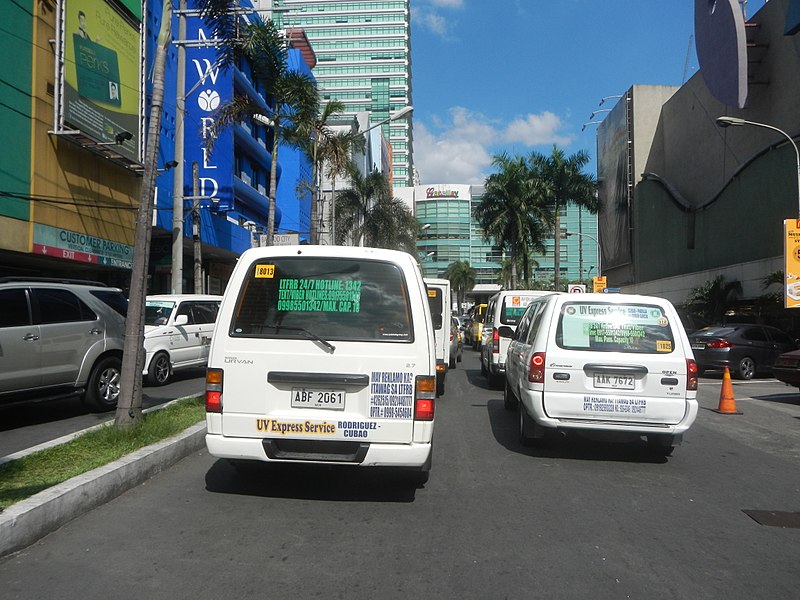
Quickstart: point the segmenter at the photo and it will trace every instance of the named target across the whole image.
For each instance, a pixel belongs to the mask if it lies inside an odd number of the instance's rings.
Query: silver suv
[[[118,396],[127,307],[127,300],[120,289],[108,287],[101,283],[77,280],[34,278],[2,277],[0,281],[0,403],[6,404],[24,401],[79,395],[91,410],[106,411],[115,408]]]

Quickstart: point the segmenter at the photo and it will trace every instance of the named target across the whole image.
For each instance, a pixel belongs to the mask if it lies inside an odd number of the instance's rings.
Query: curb
[[[70,479],[11,506],[0,514],[0,557],[25,548],[77,517],[109,501],[171,466],[193,452],[202,448],[205,442],[206,423],[202,421],[173,437],[131,453],[114,462]]]

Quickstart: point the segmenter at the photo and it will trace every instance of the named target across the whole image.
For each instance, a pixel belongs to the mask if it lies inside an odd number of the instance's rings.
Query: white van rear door
[[[417,375],[433,376],[433,361],[423,291],[398,264],[373,260],[303,256],[272,257],[250,266],[230,321],[221,321],[226,334],[214,334],[214,366],[223,368],[222,425],[224,436],[404,443],[414,440],[414,388]],[[220,342],[226,345],[222,366],[216,350]]]
[[[658,424],[676,424],[682,420],[687,409],[686,398],[696,392],[687,392],[687,364],[677,317],[668,307],[657,304],[586,301],[580,299],[563,302],[556,327],[551,328],[546,360],[547,365],[544,389],[544,410],[552,418]]]

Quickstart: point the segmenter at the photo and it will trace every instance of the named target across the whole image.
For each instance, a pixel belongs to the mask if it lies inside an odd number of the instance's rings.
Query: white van
[[[435,401],[435,358],[432,322],[425,285],[416,260],[407,253],[375,248],[320,246],[273,246],[247,250],[240,257],[225,292],[210,349],[206,386],[207,448],[213,456],[239,461],[331,464],[357,466],[389,466],[409,468],[419,483],[426,482],[431,465]]]
[[[649,445],[658,452],[668,456],[695,420],[698,411],[697,394],[697,368],[686,333],[672,304],[663,298],[622,294],[552,294],[531,302],[520,321],[507,353],[504,401],[506,409],[519,409],[519,438],[524,446],[543,440],[548,432],[576,430],[645,436]]]
[[[480,346],[481,373],[486,376],[491,386],[499,387],[505,383],[505,364],[507,349],[518,323],[530,302],[539,297],[554,293],[550,291],[526,290],[505,290],[493,295],[488,301],[482,331],[482,338]]]
[[[450,341],[451,321],[450,317],[451,311],[450,306],[451,302],[450,285],[449,280],[443,279],[425,278],[424,281],[427,287],[428,300],[433,322],[435,343],[436,361],[436,396],[442,396],[445,391],[445,381],[448,368],[450,364]]]

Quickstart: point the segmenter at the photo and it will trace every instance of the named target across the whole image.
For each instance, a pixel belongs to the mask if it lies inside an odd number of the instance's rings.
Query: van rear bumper
[[[328,464],[339,464],[366,467],[423,467],[430,458],[432,443],[390,444],[376,443],[366,444],[366,454],[356,462],[344,458],[340,460],[328,455],[324,458],[316,459],[310,456],[301,458],[269,458],[265,449],[264,438],[236,438],[215,434],[206,434],[206,446],[211,455],[220,458],[247,460],[256,460],[266,462]]]
[[[621,420],[578,419],[574,418],[566,419],[548,417],[544,410],[541,392],[523,391],[520,395],[520,400],[528,413],[538,425],[546,428],[566,430],[585,430],[625,432],[647,434],[681,435],[689,429],[696,419],[698,411],[698,401],[694,398],[686,398],[686,409],[683,417],[677,424],[669,424],[660,422],[625,421]]]

